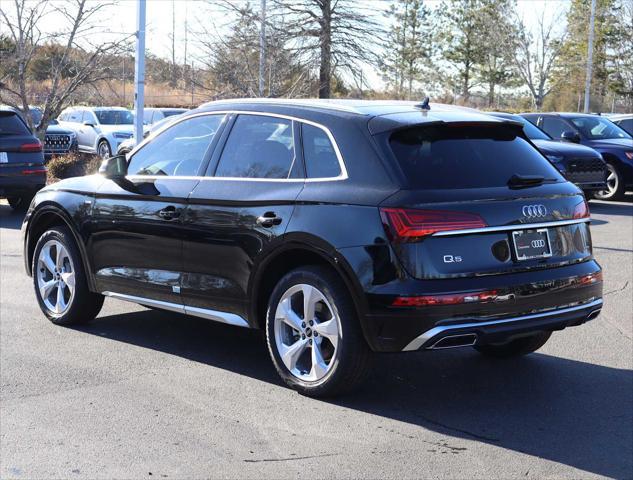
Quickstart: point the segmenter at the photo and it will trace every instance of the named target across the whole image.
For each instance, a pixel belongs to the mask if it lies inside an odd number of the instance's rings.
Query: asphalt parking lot
[[[0,202],[0,478],[466,478],[633,478],[633,196],[627,202],[591,202],[595,254],[605,271],[605,306],[598,320],[556,334],[540,352],[521,359],[501,361],[487,360],[470,349],[379,356],[371,379],[354,395],[332,401],[319,401],[303,397],[280,385],[260,333],[169,313],[159,312],[108,299],[99,317],[89,325],[72,329],[53,326],[40,314],[29,279],[22,269],[20,229],[21,218]]]

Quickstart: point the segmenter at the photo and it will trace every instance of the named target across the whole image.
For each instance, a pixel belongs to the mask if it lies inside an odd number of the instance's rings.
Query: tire
[[[71,233],[67,227],[58,226],[46,231],[39,239],[35,248],[32,265],[33,280],[36,297],[41,310],[53,323],[60,325],[73,325],[87,322],[95,318],[101,310],[104,300],[104,296],[89,291],[85,272],[78,248]],[[50,281],[62,283],[51,284]],[[60,287],[62,292],[60,301]],[[46,291],[49,295],[44,297]]]
[[[607,190],[599,191],[594,193],[594,198],[602,200],[616,200],[622,198],[625,192],[621,174],[615,166],[611,163],[607,163],[608,176],[607,179]]]
[[[98,142],[97,150],[97,154],[100,158],[105,159],[109,158],[112,156],[112,152],[109,144],[107,140],[102,140]]]
[[[27,210],[34,195],[30,195],[26,195],[12,196],[6,198],[12,209],[19,212],[23,212]]]
[[[507,358],[525,355],[532,353],[539,349],[548,341],[551,336],[552,332],[539,332],[539,333],[516,339],[504,344],[494,344],[475,346],[475,349],[484,355],[499,358]]]
[[[291,388],[306,396],[317,397],[335,396],[352,390],[362,382],[368,373],[372,354],[364,338],[353,303],[342,280],[330,269],[318,266],[307,266],[289,272],[278,282],[269,299],[266,318],[266,336],[269,352],[275,367],[282,380]],[[306,323],[304,311],[305,291],[313,301],[313,324]],[[288,314],[287,305],[296,315]],[[284,359],[281,350],[286,349]],[[293,356],[290,352],[302,352]]]

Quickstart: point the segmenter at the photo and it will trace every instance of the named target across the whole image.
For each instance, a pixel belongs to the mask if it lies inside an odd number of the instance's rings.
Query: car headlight
[[[132,133],[124,132],[115,132],[114,135],[115,138],[122,139],[127,139],[131,138],[133,134]]]

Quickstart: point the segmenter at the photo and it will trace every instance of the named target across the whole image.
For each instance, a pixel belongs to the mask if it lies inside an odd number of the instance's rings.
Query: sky
[[[146,23],[146,50],[150,53],[166,58],[171,58],[171,46],[172,24],[175,16],[176,62],[184,62],[185,36],[187,37],[188,64],[197,63],[196,58],[197,51],[195,37],[195,32],[199,32],[204,27],[221,31],[226,27],[226,11],[220,8],[217,0],[147,0]],[[100,31],[91,41],[98,41],[102,38],[104,42],[132,34],[136,31],[136,20],[137,0],[118,0],[117,4],[102,11],[98,20]],[[569,0],[518,0],[518,13],[525,19],[527,26],[535,26],[540,15],[544,12],[547,19],[568,8]],[[371,66],[363,66],[364,76],[371,88],[381,88],[382,82],[379,73]],[[392,0],[358,0],[358,5],[368,4],[377,9],[387,9]],[[437,6],[441,0],[426,0],[425,3],[431,7]],[[46,23],[53,26],[59,23],[49,17]],[[251,0],[251,4],[256,7],[260,5],[260,0]],[[4,8],[9,3],[2,0]],[[231,0],[244,2],[248,0]],[[101,0],[91,0],[96,2]]]

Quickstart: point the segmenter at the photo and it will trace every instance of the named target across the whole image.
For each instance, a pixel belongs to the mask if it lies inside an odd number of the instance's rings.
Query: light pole
[[[261,0],[260,25],[260,47],[259,70],[259,79],[258,92],[260,97],[264,97],[265,83],[265,57],[266,53],[265,36],[266,7],[266,0]]]
[[[146,13],[146,0],[137,0],[137,20],[135,66],[135,88],[134,101],[136,113],[134,123],[135,144],[141,143],[143,137],[143,129],[144,89],[145,65],[145,35]]]
[[[592,75],[593,50],[594,36],[595,13],[596,9],[596,0],[592,0],[591,5],[590,22],[588,42],[588,56],[586,72],[585,94],[584,101],[584,113],[589,113],[590,101],[590,94]]]

